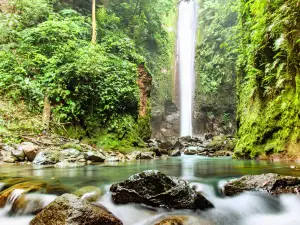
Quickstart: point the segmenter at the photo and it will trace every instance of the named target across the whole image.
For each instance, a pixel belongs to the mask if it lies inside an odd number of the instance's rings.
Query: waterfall
[[[195,73],[194,64],[196,43],[197,21],[197,5],[196,0],[181,0],[179,7],[179,13],[177,33],[177,61],[179,70],[180,106],[180,136],[192,136],[193,129],[192,126],[193,102],[195,87]]]

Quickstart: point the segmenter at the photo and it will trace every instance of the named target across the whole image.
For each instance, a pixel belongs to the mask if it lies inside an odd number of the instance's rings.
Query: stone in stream
[[[145,171],[143,172],[129,177],[129,179],[119,183],[113,184],[110,189],[112,193],[112,198],[113,202],[117,204],[138,203],[143,204],[154,207],[158,207],[178,209],[194,209],[192,210],[200,209],[202,210],[214,207],[208,200],[199,193],[194,190],[189,186],[187,182],[179,179],[169,177],[162,173],[158,171]]]
[[[117,218],[103,206],[99,204],[92,204],[74,195],[70,194],[65,194],[57,198],[39,213],[30,223],[30,225],[48,225],[52,224],[67,225],[95,225],[99,224],[104,225],[122,225],[122,222]]]
[[[169,156],[176,157],[177,156],[181,156],[181,151],[178,149],[174,149],[176,150],[172,150],[169,152]]]
[[[29,182],[24,182],[16,184],[0,192],[0,208],[4,206],[11,196],[16,190],[18,190],[22,191],[22,194],[25,193],[36,191],[39,191],[46,188],[47,184],[45,182],[33,181],[27,181]]]
[[[97,151],[89,151],[85,153],[85,158],[86,160],[90,160],[94,162],[104,162],[106,160],[106,156],[101,152],[99,151],[95,152]]]
[[[189,225],[193,224],[202,225],[213,225],[215,224],[211,222],[195,216],[185,215],[170,215],[172,216],[167,216],[163,218],[161,218],[153,225]]]
[[[225,185],[223,189],[223,193],[227,196],[231,196],[239,194],[246,191],[258,191],[268,193],[274,195],[289,193],[300,194],[300,178],[288,176],[284,176],[272,173],[257,175],[246,175],[238,179],[231,181]]]
[[[141,159],[154,159],[155,157],[155,153],[153,152],[142,152],[140,158]]]
[[[73,193],[75,195],[87,201],[91,202],[95,202],[101,197],[102,193],[100,189],[96,187],[92,186],[86,186],[82,188],[81,188]]]

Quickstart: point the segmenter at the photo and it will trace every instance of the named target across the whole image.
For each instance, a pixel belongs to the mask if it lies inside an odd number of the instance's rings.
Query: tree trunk
[[[92,0],[92,43],[95,44],[96,44],[97,33],[96,32],[96,0]]]
[[[49,128],[50,119],[51,113],[51,107],[50,102],[48,96],[45,96],[44,101],[43,117],[43,126],[44,130],[48,130]]]

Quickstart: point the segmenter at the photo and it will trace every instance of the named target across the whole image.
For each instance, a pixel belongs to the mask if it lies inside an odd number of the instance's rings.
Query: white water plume
[[[192,125],[193,103],[195,84],[195,71],[194,67],[195,59],[196,37],[197,27],[197,2],[194,0],[185,1],[187,0],[181,0],[179,7],[178,29],[177,40],[177,48],[178,62],[179,72],[180,94],[180,136],[192,136],[193,130]]]

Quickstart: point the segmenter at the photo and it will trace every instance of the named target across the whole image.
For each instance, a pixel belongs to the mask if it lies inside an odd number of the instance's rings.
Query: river
[[[210,224],[223,225],[241,225],[266,224],[279,225],[300,224],[300,218],[297,213],[300,212],[300,197],[296,195],[284,195],[277,198],[263,194],[247,193],[234,197],[223,197],[220,190],[226,181],[247,174],[277,173],[284,175],[300,176],[300,171],[291,168],[291,163],[259,161],[233,160],[230,158],[211,158],[196,156],[183,156],[181,157],[147,161],[136,161],[121,163],[110,163],[84,166],[79,168],[59,168],[39,166],[23,165],[0,165],[0,174],[8,174],[12,177],[24,177],[37,178],[45,180],[59,180],[60,184],[66,186],[74,188],[78,188],[91,185],[101,188],[105,193],[99,201],[123,221],[124,225],[142,225],[153,224],[158,217],[168,214],[172,214],[181,215],[185,214],[190,215],[191,220],[188,224],[201,224],[197,218],[201,218],[210,221]],[[146,170],[151,170],[153,169],[158,170],[170,176],[176,176],[188,181],[200,191],[215,205],[214,209],[204,212],[174,211],[169,211],[159,210],[155,211],[142,207],[134,205],[115,206],[110,199],[109,187],[112,183],[121,181],[136,173]],[[9,224],[27,225],[34,216],[8,216],[9,205],[0,210],[0,217],[1,225],[11,225]],[[56,196],[47,196],[43,196],[47,204],[53,200]],[[292,164],[299,167],[300,165]]]

